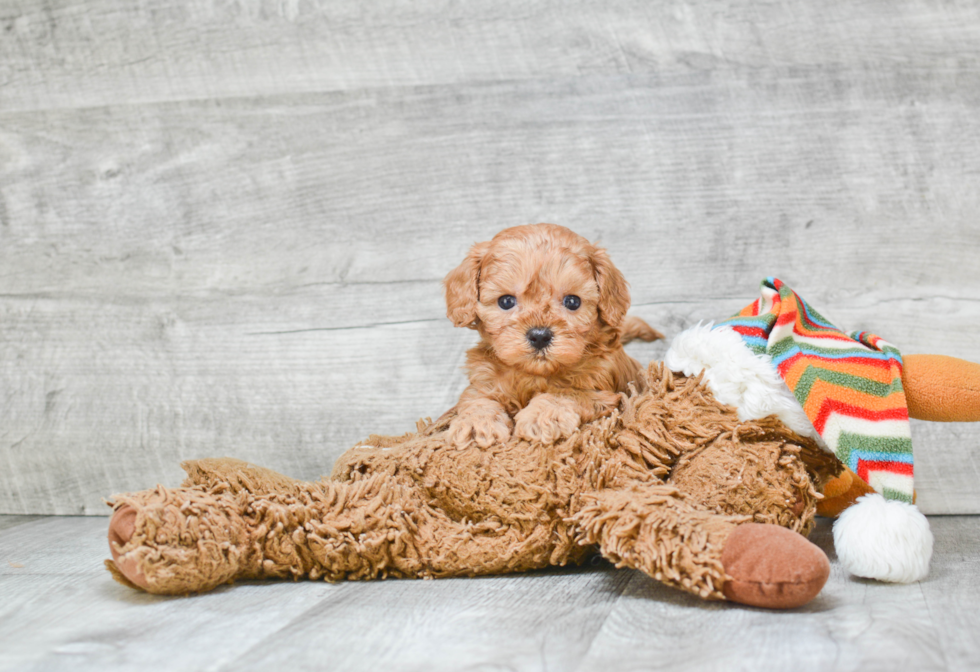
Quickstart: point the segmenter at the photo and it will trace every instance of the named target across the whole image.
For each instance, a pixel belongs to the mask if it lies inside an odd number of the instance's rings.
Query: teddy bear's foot
[[[816,597],[829,577],[830,565],[824,552],[801,535],[785,528],[770,524],[746,523],[735,528],[725,541],[721,561],[728,578],[721,589],[728,600],[752,606],[781,609],[799,607]]]
[[[158,594],[184,594],[209,590],[238,578],[248,578],[258,574],[257,560],[262,556],[253,550],[248,526],[242,515],[247,498],[244,494],[212,492],[197,488],[170,489],[159,487],[151,490],[116,497],[114,514],[110,521],[108,535],[113,560],[106,562],[114,577],[127,585]]]
[[[148,590],[149,584],[139,565],[134,557],[127,557],[119,550],[127,545],[135,533],[136,510],[127,505],[122,505],[114,512],[109,524],[108,537],[112,557],[111,566],[107,561],[107,566],[117,579],[123,578],[130,583],[144,590]]]

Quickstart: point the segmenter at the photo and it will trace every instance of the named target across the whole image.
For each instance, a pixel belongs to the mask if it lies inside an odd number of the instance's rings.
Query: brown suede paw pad
[[[791,608],[804,605],[818,594],[828,579],[830,570],[829,562],[823,551],[799,534],[778,526],[769,524],[747,523],[736,528],[727,539],[722,554],[722,563],[729,578],[723,586],[723,593],[729,600],[753,606],[769,608]]]

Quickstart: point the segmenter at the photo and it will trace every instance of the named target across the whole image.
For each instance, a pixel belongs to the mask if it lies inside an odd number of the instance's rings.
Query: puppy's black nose
[[[553,337],[553,333],[549,328],[543,327],[533,327],[526,332],[526,338],[536,350],[541,350],[549,345]]]

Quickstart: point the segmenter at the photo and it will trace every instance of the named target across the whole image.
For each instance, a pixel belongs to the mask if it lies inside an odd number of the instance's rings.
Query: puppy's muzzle
[[[553,333],[549,328],[543,327],[533,327],[526,332],[526,337],[528,341],[536,350],[541,351],[550,344],[553,338]]]

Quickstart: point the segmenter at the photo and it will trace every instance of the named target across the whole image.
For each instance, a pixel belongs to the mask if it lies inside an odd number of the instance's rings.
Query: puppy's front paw
[[[473,401],[467,404],[451,422],[449,426],[449,441],[458,448],[466,447],[473,443],[482,448],[487,448],[494,444],[507,442],[511,435],[512,421],[501,405],[494,401],[487,399]]]
[[[572,400],[549,394],[540,394],[532,399],[530,403],[515,416],[515,436],[529,440],[547,443],[553,442],[572,433],[580,426],[581,418]]]

